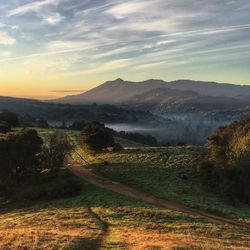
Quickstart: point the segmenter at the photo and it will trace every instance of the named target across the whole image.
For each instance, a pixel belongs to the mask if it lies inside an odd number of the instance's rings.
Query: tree
[[[11,126],[6,122],[0,122],[0,133],[7,133],[11,131]]]
[[[112,134],[105,129],[106,128],[97,124],[89,124],[85,126],[81,133],[81,144],[87,148],[95,151],[104,149],[108,147],[112,147],[114,144],[114,140]]]
[[[216,186],[221,195],[225,196],[234,202],[237,201],[241,201],[250,204],[250,118],[235,122],[225,127],[219,128],[208,141],[211,153],[211,162],[202,166],[203,173],[205,178],[211,180],[208,182],[215,184],[214,187]]]
[[[66,155],[71,151],[73,146],[72,146],[68,140],[68,136],[63,133],[57,132],[51,138],[48,146],[44,146],[42,151],[41,158],[41,164],[44,166],[42,167],[48,169],[53,173],[57,173],[58,171],[63,165]]]
[[[2,112],[4,113],[0,113],[0,121],[8,123],[11,127],[15,127],[19,126],[19,118],[17,114],[12,112]]]
[[[208,143],[211,153],[211,159],[215,162],[217,166],[221,168],[225,168],[229,167],[235,163],[240,157],[246,153],[250,153],[250,118],[235,122],[225,127],[222,127],[215,131],[213,135],[209,138]]]
[[[86,125],[86,123],[82,121],[83,122],[77,122],[71,123],[73,124],[69,126],[69,129],[72,130],[80,131],[83,130]]]
[[[38,119],[37,122],[37,127],[40,128],[48,128],[49,127],[48,122],[44,119]]]
[[[43,141],[38,135],[37,131],[33,130],[22,130],[22,131],[14,134],[10,134],[4,137],[0,137],[0,160],[1,164],[0,167],[1,177],[9,179],[14,179],[20,181],[27,177],[35,175],[40,171],[39,157],[42,147]]]

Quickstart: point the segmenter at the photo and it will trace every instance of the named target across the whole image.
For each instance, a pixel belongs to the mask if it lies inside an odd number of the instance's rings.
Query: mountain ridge
[[[196,112],[237,109],[246,107],[250,102],[250,86],[244,85],[237,85],[225,83],[208,82],[187,80],[179,80],[170,82],[166,82],[162,80],[155,79],[151,79],[144,81],[137,82],[127,81],[120,78],[113,81],[108,81],[102,84],[97,87],[79,95],[68,96],[55,100],[53,102],[76,104],[90,104],[94,103],[101,104],[108,104],[115,105],[132,109],[140,109],[160,114],[177,111],[180,112]],[[188,110],[185,105],[189,106]]]

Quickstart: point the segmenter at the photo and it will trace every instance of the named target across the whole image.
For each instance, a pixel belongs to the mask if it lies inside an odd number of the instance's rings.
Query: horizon
[[[192,79],[198,81],[210,81],[250,86],[250,73],[249,69],[250,61],[250,3],[246,0],[214,2],[191,0],[168,1],[160,0],[145,0],[129,1],[117,0],[99,1],[57,0],[39,0],[29,2],[22,0],[0,3],[0,95],[45,100],[82,93],[87,91],[111,79],[122,78],[131,81],[141,81],[154,78],[170,81],[178,79]]]
[[[153,80],[166,82],[166,84],[169,83],[177,81],[184,81],[203,82],[200,84],[207,83],[214,83],[220,85],[232,85],[245,87],[244,86],[250,87],[250,84],[227,83],[211,81],[204,81],[188,79],[177,79],[169,81],[168,81],[161,79],[156,78],[146,79],[140,81],[136,81],[125,79],[119,77],[119,78],[108,80],[99,84],[96,86],[92,88],[85,90],[59,90],[54,90],[50,92],[54,93],[52,92],[61,93],[65,93],[63,96],[63,94],[59,96],[40,96],[35,94],[31,96],[23,95],[25,96],[19,95],[4,95],[0,94],[0,97],[20,98],[27,99],[32,99],[42,101],[46,101],[58,99],[63,98],[68,96],[72,96],[82,94],[102,85],[106,83],[107,82],[113,82],[119,80],[124,81],[122,82],[142,83],[146,81]]]

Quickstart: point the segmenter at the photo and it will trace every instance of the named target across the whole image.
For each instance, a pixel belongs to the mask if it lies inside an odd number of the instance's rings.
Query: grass
[[[248,240],[250,235],[247,230],[213,224],[209,223],[205,220],[184,215],[169,210],[157,208],[135,201],[114,193],[100,189],[82,181],[83,193],[75,198],[61,199],[45,203],[38,203],[29,207],[14,209],[7,209],[0,214],[0,249],[92,249],[132,249],[136,250],[149,249],[227,249],[245,250],[250,248],[250,244]],[[101,220],[108,224],[109,229],[107,234],[102,234],[103,226],[96,218],[93,214],[89,212],[88,207],[101,218]],[[96,247],[98,242],[102,245],[100,248]]]
[[[109,152],[92,155],[87,154],[79,149],[78,150],[92,165],[88,166],[95,173],[135,188],[135,189],[149,193],[158,197],[174,201],[193,207],[250,223],[250,206],[241,204],[235,206],[231,205],[220,197],[205,190],[200,177],[197,173],[197,169],[200,163],[204,158],[204,154],[196,149],[179,147],[161,148],[144,148],[129,149],[122,152]],[[101,164],[108,161],[108,165]],[[76,155],[77,160],[82,160]]]
[[[1,204],[0,209],[0,249],[9,249],[13,250],[26,249],[64,249],[69,250],[74,249],[78,250],[91,249],[123,249],[142,250],[147,249],[155,250],[161,249],[182,250],[186,249],[223,250],[245,250],[250,249],[250,231],[246,229],[219,225],[210,223],[204,219],[188,216],[172,211],[155,207],[130,199],[118,194],[98,188],[77,178],[81,185],[82,189],[81,193],[77,196],[27,204]],[[197,150],[182,148],[154,148],[138,146],[127,144],[130,148],[122,152],[91,155],[80,152],[86,159],[92,163],[90,167],[94,172],[160,197],[171,199],[196,207],[215,210],[241,220],[248,221],[250,216],[247,206],[233,207],[227,204],[218,197],[203,190],[195,170],[201,158],[201,154]],[[52,130],[38,130],[45,140]],[[79,135],[75,132],[67,131],[72,139],[77,142]],[[108,161],[109,165],[103,166],[103,161]],[[63,178],[64,174],[60,174],[58,178]]]

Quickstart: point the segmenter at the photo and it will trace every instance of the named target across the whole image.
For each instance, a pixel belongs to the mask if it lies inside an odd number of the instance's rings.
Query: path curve
[[[181,204],[171,201],[164,199],[158,198],[152,195],[138,191],[125,185],[121,184],[100,176],[94,174],[89,170],[83,167],[83,165],[78,163],[72,159],[72,158],[69,154],[66,158],[67,162],[67,166],[73,173],[86,181],[99,187],[108,190],[118,193],[137,200],[157,206],[194,216],[198,216],[207,219],[212,222],[221,224],[241,227],[250,228],[250,224],[232,220],[203,211],[197,209],[191,208]]]

